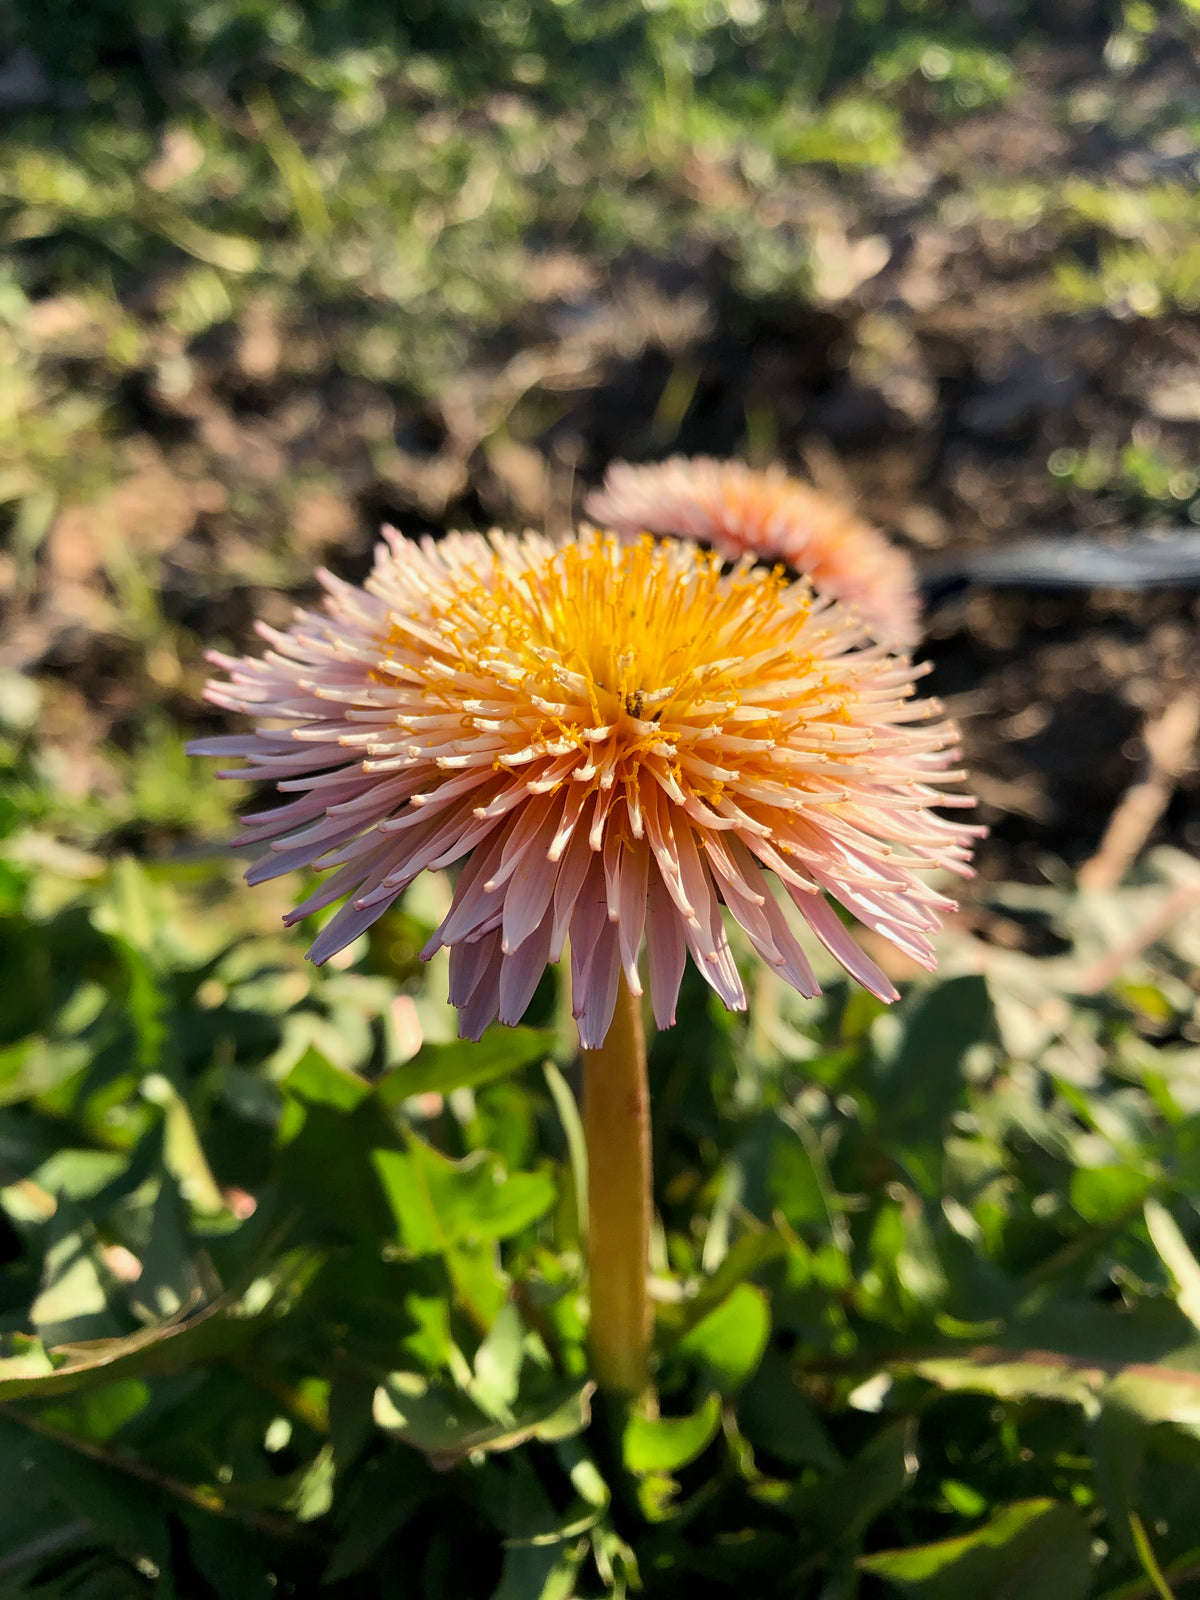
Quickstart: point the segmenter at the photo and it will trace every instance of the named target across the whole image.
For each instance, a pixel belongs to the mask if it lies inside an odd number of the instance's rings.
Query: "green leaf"
[[[754,1376],[740,1395],[738,1403],[738,1423],[755,1450],[765,1450],[781,1461],[795,1466],[814,1465],[834,1471],[843,1463],[812,1403],[794,1382],[788,1361],[776,1352],[768,1351]]]
[[[316,1520],[328,1512],[333,1502],[334,1484],[334,1454],[331,1446],[327,1443],[319,1450],[314,1458],[299,1474],[294,1487],[286,1502],[287,1507],[300,1523]]]
[[[186,1371],[228,1354],[250,1340],[259,1328],[267,1308],[259,1305],[254,1316],[239,1313],[237,1302],[226,1297],[186,1321],[112,1338],[60,1346],[66,1362],[50,1371],[29,1371],[31,1365],[43,1366],[32,1352],[0,1362],[0,1402],[27,1398],[46,1399],[131,1376],[144,1377]]]
[[[837,1248],[845,1252],[849,1247],[849,1237],[841,1212],[841,1204],[819,1141],[803,1120],[790,1109],[782,1113],[783,1124],[777,1124],[772,1145],[771,1190],[779,1209],[795,1229],[811,1223],[826,1223]]]
[[[500,1423],[486,1417],[466,1397],[430,1384],[423,1376],[411,1373],[392,1373],[376,1391],[373,1410],[377,1425],[422,1450],[437,1467],[448,1467],[475,1451],[493,1452],[510,1450],[532,1438],[551,1443],[581,1433],[589,1421],[592,1384],[558,1383],[537,1399],[529,1398],[514,1410],[512,1422]]]
[[[571,1600],[576,1593],[576,1578],[588,1550],[588,1540],[581,1539],[570,1545],[519,1545],[506,1550],[500,1585],[494,1592],[491,1600]]]
[[[770,1332],[770,1313],[766,1296],[761,1289],[746,1283],[736,1286],[723,1302],[694,1325],[681,1339],[678,1348],[681,1355],[697,1360],[720,1392],[725,1395],[733,1394],[753,1373],[762,1357]]]
[[[576,1230],[579,1238],[586,1238],[588,1205],[586,1142],[578,1105],[570,1086],[555,1063],[548,1057],[543,1063],[543,1072],[561,1124],[566,1142],[577,1211]]]
[[[88,1064],[90,1050],[80,1041],[52,1042],[38,1035],[0,1049],[0,1105],[12,1104],[46,1094],[67,1082]]]
[[[623,1438],[623,1454],[626,1467],[632,1472],[641,1474],[670,1473],[678,1470],[697,1458],[714,1438],[720,1426],[721,1404],[719,1395],[709,1394],[697,1411],[684,1416],[652,1417],[636,1412],[627,1421]]]
[[[277,1164],[277,1179],[291,1202],[303,1205],[310,1224],[317,1221],[342,1238],[382,1238],[388,1236],[391,1210],[381,1188],[373,1156],[382,1147],[399,1144],[401,1138],[374,1097],[368,1097],[351,1113],[342,1112],[327,1104],[308,1104],[289,1098],[288,1104],[302,1114],[302,1123],[282,1148]]]
[[[523,1354],[524,1332],[515,1305],[506,1301],[476,1353],[473,1380],[469,1387],[471,1397],[487,1415],[498,1421],[510,1422],[512,1417],[511,1407],[518,1395]]]
[[[936,1358],[915,1362],[913,1371],[947,1390],[972,1390],[1005,1399],[1042,1398],[1078,1405],[1090,1416],[1096,1416],[1102,1404],[1120,1405],[1148,1421],[1200,1426],[1200,1371],[1151,1363],[1126,1363],[1040,1350],[1016,1351],[983,1348],[963,1357]]]
[[[1176,1300],[1180,1309],[1194,1326],[1200,1329],[1200,1266],[1171,1214],[1160,1202],[1152,1198],[1146,1201],[1144,1211],[1146,1224],[1152,1241],[1170,1276],[1176,1291]]]
[[[217,1214],[225,1210],[224,1202],[202,1147],[189,1106],[173,1084],[162,1074],[152,1073],[142,1082],[142,1093],[146,1099],[163,1108],[164,1122],[163,1162],[176,1181],[183,1198],[202,1212]]]
[[[1151,1185],[1152,1177],[1148,1170],[1118,1165],[1078,1168],[1070,1176],[1070,1198],[1072,1206],[1085,1221],[1093,1225],[1102,1225],[1118,1220],[1138,1207]]]
[[[903,1418],[877,1432],[852,1461],[838,1471],[794,1492],[790,1505],[807,1538],[818,1546],[854,1546],[877,1516],[900,1498],[916,1471],[915,1429]]]
[[[408,1470],[402,1475],[395,1471],[395,1451],[376,1455],[354,1478],[348,1493],[343,1495],[340,1506],[342,1532],[330,1563],[323,1575],[323,1583],[332,1584],[369,1566],[379,1551],[403,1525],[417,1514],[437,1490],[430,1468],[416,1460],[406,1463]]]
[[[77,1401],[60,1403],[41,1412],[38,1421],[48,1426],[97,1442],[107,1441],[127,1422],[144,1410],[150,1399],[150,1388],[142,1379],[128,1378],[117,1380],[83,1393]]]
[[[896,1159],[909,1171],[917,1188],[926,1196],[938,1194],[943,1158],[943,1127],[950,1114],[966,1102],[962,1069],[964,1056],[971,1046],[992,1036],[994,1027],[992,1007],[985,979],[970,974],[943,982],[924,994],[907,1017],[907,1025],[900,1047],[881,1071],[877,1095],[878,1125]]]
[[[141,1274],[129,1290],[130,1302],[137,1313],[148,1321],[164,1322],[194,1308],[204,1299],[201,1277],[195,1264],[187,1230],[186,1213],[174,1184],[167,1178],[161,1184],[154,1205],[149,1238],[144,1249],[140,1251]]]
[[[412,1135],[406,1151],[374,1150],[371,1155],[405,1247],[416,1255],[444,1252],[450,1246],[511,1237],[545,1213],[554,1203],[557,1188],[549,1172],[508,1173],[502,1160],[490,1152],[476,1151],[456,1162]]]
[[[1090,1591],[1092,1579],[1091,1534],[1077,1508],[1043,1498],[1012,1504],[972,1533],[922,1546],[880,1552],[858,1558],[858,1570],[890,1580],[905,1593],[924,1600],[962,1600],[963,1596],[1019,1595],[1021,1600],[1082,1600]]]
[[[105,1543],[148,1554],[159,1567],[170,1563],[170,1533],[164,1500],[155,1488],[128,1474],[113,1471],[111,1464],[80,1453],[68,1442],[24,1427],[18,1419],[0,1416],[0,1460],[5,1460],[7,1482],[27,1480],[27,1473],[51,1483],[56,1494],[96,1528],[104,1530]]]
[[[79,1221],[74,1207],[63,1201],[51,1222],[52,1240],[46,1252],[41,1285],[28,1314],[45,1345],[52,1346],[75,1341],[116,1336],[125,1331],[110,1294],[112,1280],[102,1261],[91,1224],[85,1220]]]
[[[519,1027],[509,1028],[496,1027],[488,1030],[479,1042],[459,1041],[446,1044],[424,1044],[412,1060],[383,1075],[378,1082],[377,1093],[383,1104],[394,1105],[418,1095],[434,1092],[445,1094],[459,1087],[477,1087],[516,1070],[547,1055],[554,1045],[553,1032]]]
[[[283,1081],[288,1090],[313,1104],[327,1105],[339,1111],[352,1112],[371,1091],[371,1085],[352,1071],[337,1066],[311,1045],[300,1056]]]
[[[128,1153],[63,1146],[32,1172],[33,1180],[52,1195],[64,1195],[73,1201],[82,1202],[94,1200],[126,1170],[130,1159]],[[102,1202],[98,1210],[104,1210]]]

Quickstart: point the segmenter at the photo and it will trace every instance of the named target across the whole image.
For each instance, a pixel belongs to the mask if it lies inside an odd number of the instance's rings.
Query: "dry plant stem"
[[[1079,869],[1078,886],[1091,890],[1107,890],[1119,883],[1169,804],[1177,782],[1187,769],[1200,727],[1200,699],[1187,692],[1171,702],[1161,716],[1145,728],[1144,737],[1148,757],[1147,770],[1142,779],[1127,790],[1113,812],[1097,853]]]
[[[622,976],[615,1014],[603,1046],[583,1052],[583,1117],[588,1160],[589,1261],[591,1308],[590,1338],[594,1377],[603,1390],[633,1398],[646,1390],[653,1315],[648,1290],[648,1263],[652,1204],[650,1118],[645,1046],[639,1003]]]
[[[1076,982],[1078,993],[1087,995],[1100,993],[1119,977],[1178,921],[1200,902],[1200,884],[1186,884],[1175,889],[1129,939],[1088,968]]]

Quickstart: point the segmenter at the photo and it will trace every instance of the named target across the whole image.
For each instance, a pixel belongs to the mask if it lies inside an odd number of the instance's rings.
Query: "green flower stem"
[[[648,1387],[652,1313],[648,1289],[648,1264],[652,1203],[650,1117],[645,1045],[639,1003],[622,975],[615,1014],[603,1046],[583,1052],[583,1119],[588,1158],[589,1258],[591,1306],[590,1340],[594,1376],[602,1390],[633,1397]]]

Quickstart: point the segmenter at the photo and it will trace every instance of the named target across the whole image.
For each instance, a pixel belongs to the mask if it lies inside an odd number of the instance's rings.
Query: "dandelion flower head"
[[[255,732],[197,742],[196,751],[247,760],[229,776],[275,781],[286,802],[244,819],[247,840],[270,846],[246,876],[254,883],[309,865],[329,875],[286,920],[294,922],[345,898],[308,953],[320,963],[354,940],[425,870],[459,866],[452,905],[422,955],[449,946],[450,994],[464,1035],[475,1039],[493,1018],[519,1022],[544,969],[570,945],[573,1004],[585,1048],[604,1042],[622,971],[637,995],[641,947],[658,1025],[672,1024],[687,953],[728,1007],[746,1003],[722,913],[723,905],[765,961],[806,997],[819,991],[796,929],[806,925],[852,976],[881,998],[894,998],[893,984],[853,940],[827,896],[921,963],[934,964],[929,937],[950,903],[923,881],[928,868],[966,872],[972,830],[933,809],[970,801],[945,795],[956,735],[933,702],[912,699],[913,667],[869,644],[854,613],[815,598],[809,586],[745,560],[725,571],[718,556],[686,541],[629,540],[588,528],[563,544],[536,535],[460,534],[414,543],[388,529],[363,589],[324,574],[325,612],[301,612],[286,633],[259,626],[270,648],[262,658],[211,657],[228,675],[207,688],[210,701],[264,721]]]
[[[645,466],[619,462],[610,465],[603,488],[590,494],[584,509],[598,524],[624,534],[676,535],[705,542],[729,559],[748,553],[768,561],[780,561],[810,578],[818,592],[856,606],[875,637],[892,648],[912,649],[920,638],[919,605],[914,570],[906,555],[838,498],[790,477],[777,465],[760,472],[740,462],[678,457]]]

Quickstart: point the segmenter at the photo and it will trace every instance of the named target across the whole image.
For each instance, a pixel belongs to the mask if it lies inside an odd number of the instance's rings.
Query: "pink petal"
[[[647,964],[651,996],[655,1019],[660,1029],[674,1025],[679,991],[686,959],[686,948],[681,917],[656,868],[649,875],[646,936]]]

